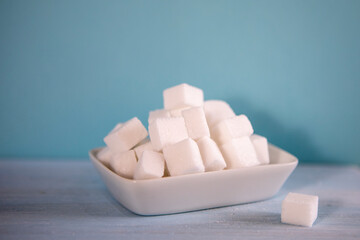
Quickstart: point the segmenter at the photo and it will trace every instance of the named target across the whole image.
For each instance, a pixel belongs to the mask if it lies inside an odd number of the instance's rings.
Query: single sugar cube
[[[255,150],[249,137],[240,137],[242,138],[238,138],[232,139],[219,147],[222,153],[227,165],[227,169],[246,167],[255,166],[260,164],[260,163],[257,158]]]
[[[97,157],[104,165],[108,167],[110,166],[110,162],[113,155],[113,154],[109,148],[107,147],[102,148],[96,155]]]
[[[204,137],[203,137],[197,141],[197,144],[199,148],[206,171],[215,171],[224,169],[226,166],[226,164],[221,152],[220,151],[217,145],[210,137],[206,136]]]
[[[130,150],[128,151],[122,152],[117,154],[113,156],[110,162],[110,166],[113,171],[119,175],[126,178],[132,179],[134,174],[134,173],[137,163],[136,155],[134,150]]]
[[[223,120],[231,118],[236,116],[234,112],[230,106],[224,101],[218,100],[209,100],[204,102],[204,110],[206,117],[209,128],[210,127],[214,126],[214,125]]]
[[[252,126],[249,120],[244,114],[227,119],[223,120],[211,128],[211,137],[220,145],[225,143],[234,138],[237,138],[246,136],[250,136],[252,135],[254,131]]]
[[[140,159],[142,154],[145,150],[153,150],[153,147],[151,141],[149,139],[145,139],[148,141],[146,141],[140,145],[136,146],[134,149],[135,152],[138,159]]]
[[[181,116],[177,118],[159,118],[153,121],[149,126],[149,133],[152,145],[155,151],[161,151],[165,146],[176,143],[185,139],[188,138],[188,135],[184,120]]]
[[[134,179],[137,180],[146,179],[161,178],[164,174],[164,170],[165,162],[163,154],[158,152],[146,150],[142,153],[141,157],[138,162],[134,173]]]
[[[112,152],[117,153],[129,150],[132,148],[142,140],[147,137],[148,134],[146,129],[138,118],[135,117],[124,123],[121,127],[115,130],[109,134],[104,138],[104,141],[109,148],[110,148]]]
[[[195,173],[204,172],[205,170],[199,149],[195,141],[190,138],[188,138],[182,141],[168,146],[163,149],[163,152],[167,167],[171,176],[175,176]]]
[[[202,106],[203,104],[204,98],[203,91],[200,89],[189,85],[184,83],[164,90],[163,92],[164,104],[164,108],[168,110],[182,108],[192,106]]]
[[[164,109],[160,109],[158,110],[150,111],[149,114],[148,122],[149,124],[153,122],[154,120],[158,118],[162,118],[171,117],[170,112]]]
[[[210,137],[210,132],[207,124],[205,115],[204,111],[202,107],[194,107],[187,110],[184,110],[182,113],[183,118],[184,118],[189,137],[195,140],[197,140],[201,138],[206,136]]]
[[[250,138],[255,149],[256,153],[258,159],[261,164],[269,164],[270,160],[269,157],[268,142],[266,138],[262,136],[255,134],[254,134],[250,136]]]
[[[281,222],[296,225],[311,227],[316,219],[318,214],[318,196],[308,195],[296,193],[292,193],[290,192],[285,198],[282,203]]]
[[[184,108],[180,108],[169,110],[171,117],[182,117],[182,111],[186,110],[192,107],[182,107]]]

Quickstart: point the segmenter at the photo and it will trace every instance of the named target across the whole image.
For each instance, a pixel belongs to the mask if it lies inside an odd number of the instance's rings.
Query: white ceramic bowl
[[[266,199],[275,195],[298,164],[298,161],[296,157],[273,145],[269,144],[270,164],[252,167],[243,168],[201,173],[147,180],[132,180],[121,177],[110,170],[97,159],[96,154],[101,148],[94,149],[89,152],[90,158],[95,167],[99,172],[107,187],[116,200],[128,209],[137,214],[142,215],[156,215],[177,213],[252,202]]]

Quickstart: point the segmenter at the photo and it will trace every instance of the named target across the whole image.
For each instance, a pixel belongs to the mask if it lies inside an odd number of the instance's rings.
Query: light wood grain
[[[0,239],[87,239],[210,239],[360,239],[360,172],[358,167],[350,166],[300,165],[290,177],[284,186],[274,198],[261,202],[173,215],[146,217],[136,215],[123,208],[110,196],[98,175],[88,161],[11,161],[2,160],[0,164]],[[312,228],[293,226],[280,223],[281,201],[289,191],[294,192],[319,195],[319,217]]]

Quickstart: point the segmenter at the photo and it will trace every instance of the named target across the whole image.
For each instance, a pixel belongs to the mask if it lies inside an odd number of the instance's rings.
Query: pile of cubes
[[[225,101],[215,100],[204,101],[204,95],[201,89],[185,84],[180,84],[163,91],[164,109],[150,111],[148,121],[148,131],[138,118],[134,117],[126,122],[117,124],[114,129],[103,139],[107,146],[97,153],[97,158],[121,177],[138,180],[160,178],[166,176],[176,176],[188,174],[256,166],[269,163],[268,143],[266,138],[255,134],[250,121],[245,115],[236,115],[229,105]]]

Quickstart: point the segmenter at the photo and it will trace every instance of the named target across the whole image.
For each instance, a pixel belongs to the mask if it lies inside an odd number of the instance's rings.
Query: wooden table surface
[[[0,239],[8,240],[15,239],[87,239],[199,239],[360,239],[360,174],[359,167],[354,166],[328,165],[299,165],[277,195],[269,200],[254,203],[173,215],[146,217],[135,215],[117,203],[106,189],[99,176],[89,161],[59,161],[13,160],[9,161],[0,159]],[[289,191],[294,192],[319,195],[319,216],[312,228],[288,225],[280,223],[281,202]]]

